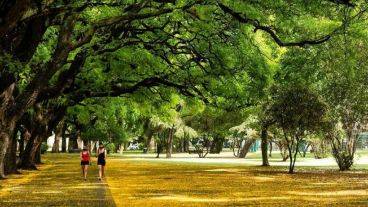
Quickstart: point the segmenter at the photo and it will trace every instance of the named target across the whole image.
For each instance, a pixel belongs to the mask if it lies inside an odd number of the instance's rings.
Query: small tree
[[[274,126],[270,128],[271,136],[271,142],[275,143],[277,146],[279,150],[283,162],[287,161],[289,157],[287,143],[283,137],[282,135],[282,131]]]
[[[256,130],[252,129],[255,127],[255,119],[252,117],[247,120],[247,121],[242,123],[241,125],[230,128],[229,131],[232,132],[232,143],[231,147],[233,151],[234,156],[240,158],[245,158],[245,157],[249,151],[252,145],[256,140],[256,138],[260,136],[259,135]]]
[[[290,160],[289,173],[293,173],[300,143],[303,142],[307,134],[316,131],[323,121],[323,118],[326,110],[325,104],[320,99],[318,95],[305,86],[297,85],[291,85],[293,86],[282,87],[278,88],[275,92],[271,102],[270,113],[277,126],[282,130],[283,136],[287,144]]]
[[[196,138],[191,139],[191,142],[192,144],[195,148],[196,153],[198,154],[199,158],[204,158],[208,155],[213,138],[207,134],[203,134],[203,135]]]

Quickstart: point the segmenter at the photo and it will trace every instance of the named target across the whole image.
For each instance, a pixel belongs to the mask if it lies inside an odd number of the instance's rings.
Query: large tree
[[[299,1],[289,6],[288,1],[272,2],[214,1],[190,0],[186,1],[172,0],[168,1],[152,0],[119,2],[113,1],[66,1],[6,0],[0,3],[0,78],[1,82],[0,93],[1,100],[0,115],[0,176],[4,177],[4,159],[10,139],[13,135],[16,125],[26,111],[43,101],[65,95],[73,101],[78,102],[88,97],[115,96],[136,91],[139,87],[152,87],[162,85],[178,88],[182,94],[204,94],[208,77],[216,77],[226,74],[230,75],[245,68],[256,67],[247,57],[255,47],[238,47],[238,42],[253,37],[253,31],[265,31],[267,40],[271,40],[282,46],[304,46],[310,44],[319,44],[328,40],[340,26],[332,14],[342,7],[360,8],[361,2],[339,1],[321,1],[310,3]],[[85,78],[75,78],[82,72],[92,76],[97,73],[88,73],[88,68],[118,72],[107,82],[100,82],[98,87],[89,88]],[[314,16],[326,19],[325,24],[319,26],[324,29],[311,29],[302,24],[294,24],[299,22],[314,21]],[[129,57],[122,58],[117,54],[127,54],[132,59],[137,59],[138,64],[130,64]],[[283,24],[288,18],[289,12],[297,14],[291,16],[289,24]],[[243,27],[233,22],[233,18],[246,25]],[[300,8],[307,8],[301,17],[298,13]],[[287,12],[279,10],[286,7]],[[234,54],[230,51],[242,51]],[[299,21],[300,17],[307,21]],[[290,29],[294,34],[290,36]],[[254,11],[249,13],[241,11]],[[273,24],[279,29],[274,29]]]

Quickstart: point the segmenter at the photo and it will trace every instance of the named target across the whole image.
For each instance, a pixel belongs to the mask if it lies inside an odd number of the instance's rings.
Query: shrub
[[[41,146],[41,154],[42,154],[46,153],[49,148],[49,147],[46,143],[42,143]]]
[[[110,143],[106,145],[106,149],[108,154],[109,154],[116,151],[116,147],[114,143]]]

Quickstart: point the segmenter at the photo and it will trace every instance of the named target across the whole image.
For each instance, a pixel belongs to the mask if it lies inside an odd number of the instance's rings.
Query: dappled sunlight
[[[290,194],[296,195],[311,196],[366,196],[368,195],[368,191],[366,190],[343,190],[341,191],[337,191],[319,192],[298,192],[292,191],[288,193]]]
[[[323,206],[327,207],[334,206],[368,206],[368,191],[366,187],[368,180],[368,173],[342,172],[334,170],[329,170],[302,168],[295,174],[287,174],[283,168],[277,167],[233,166],[212,165],[172,162],[155,162],[124,160],[117,158],[109,158],[105,181],[97,181],[97,166],[90,166],[87,181],[82,180],[78,160],[78,155],[58,155],[47,155],[46,158],[54,161],[46,165],[42,165],[38,171],[23,171],[23,175],[12,175],[9,180],[0,181],[1,189],[1,195],[0,206],[115,206],[166,206],[273,206]]]
[[[235,200],[232,198],[227,197],[225,198],[213,198],[195,197],[183,196],[173,195],[169,195],[167,196],[163,196],[153,197],[149,199],[156,200],[171,200],[183,202],[200,202],[198,203],[207,202],[231,202]],[[288,197],[282,196],[284,197],[262,197],[242,198],[237,198],[236,201],[251,201],[270,200],[281,200],[292,199],[292,197]]]
[[[243,171],[240,169],[208,169],[210,170],[205,170],[203,171],[214,172],[234,172],[232,173],[241,172]]]
[[[23,171],[24,174],[20,175],[12,175],[10,179],[4,181],[0,181],[1,188],[0,191],[0,206],[74,206],[86,206],[91,207],[96,206],[115,206],[108,190],[105,192],[106,183],[97,180],[97,166],[91,166],[87,181],[83,180],[81,175],[78,155],[46,155],[46,163],[53,163],[49,164],[40,165],[38,171]],[[7,186],[7,188],[3,188],[3,186]]]
[[[298,173],[291,175],[286,173],[284,169],[277,167],[268,168],[249,166],[219,166],[212,165],[184,163],[172,161],[160,162],[155,162],[131,160],[112,159],[109,163],[110,169],[107,175],[107,181],[114,199],[118,206],[249,206],[349,206],[363,206],[368,203],[368,196],[365,191],[359,190],[363,186],[362,181],[368,181],[368,174],[342,173],[336,170],[302,169]],[[335,191],[337,196],[333,196]]]

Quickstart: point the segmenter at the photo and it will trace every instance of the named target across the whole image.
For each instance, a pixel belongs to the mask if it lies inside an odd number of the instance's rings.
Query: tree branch
[[[188,91],[188,87],[186,86],[177,84],[163,79],[164,78],[156,77],[150,77],[152,78],[147,78],[140,81],[133,85],[134,86],[118,88],[118,87],[113,88],[109,91],[100,91],[80,90],[70,94],[68,99],[71,100],[72,105],[74,105],[83,100],[87,98],[102,97],[116,97],[120,96],[124,94],[131,94],[141,88],[148,88],[156,86],[165,86],[175,88],[179,90],[183,95],[189,96],[193,96],[195,95]]]
[[[294,46],[304,47],[306,45],[316,45],[325,42],[330,39],[332,34],[336,32],[334,31],[330,34],[324,36],[313,40],[303,40],[295,42],[285,42],[281,40],[281,39],[271,27],[262,25],[261,24],[258,20],[252,19],[242,16],[242,14],[238,12],[236,12],[223,4],[219,4],[220,8],[226,13],[231,15],[231,16],[237,20],[242,23],[249,24],[253,25],[255,29],[254,28],[255,33],[257,30],[261,30],[269,34],[276,43],[281,47]]]

